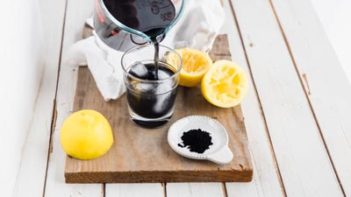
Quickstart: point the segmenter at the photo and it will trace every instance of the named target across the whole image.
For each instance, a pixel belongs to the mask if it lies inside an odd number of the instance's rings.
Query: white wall
[[[333,46],[342,65],[347,75],[350,82],[351,82],[351,0],[311,0],[312,3],[328,36],[330,41]]]
[[[32,117],[33,108],[39,85],[42,71],[41,54],[42,38],[40,17],[37,0],[1,0],[0,3],[0,159],[0,188],[1,196],[10,196],[12,192],[16,177],[19,165],[22,146]]]

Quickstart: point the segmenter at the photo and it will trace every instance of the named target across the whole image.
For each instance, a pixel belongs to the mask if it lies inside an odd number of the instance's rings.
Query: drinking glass
[[[159,48],[159,60],[155,62],[154,57],[155,49],[153,45],[149,44],[148,45],[138,46],[126,51],[122,57],[121,61],[124,72],[124,80],[127,90],[127,99],[130,118],[139,125],[149,128],[160,126],[168,122],[172,116],[174,111],[174,106],[179,80],[179,74],[182,65],[180,55],[174,50],[168,47],[160,45]],[[157,69],[155,64],[159,65]]]

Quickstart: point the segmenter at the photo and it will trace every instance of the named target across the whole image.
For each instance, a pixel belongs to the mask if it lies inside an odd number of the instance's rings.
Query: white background
[[[44,42],[42,42],[45,32],[42,32],[40,11],[37,0],[1,0],[0,5],[0,113],[0,189],[3,194],[11,194],[19,165],[22,146],[24,139],[32,117],[33,108],[38,90],[43,69],[41,60],[44,54],[42,49],[46,47]],[[330,40],[346,73],[351,81],[351,0],[311,0]]]
[[[1,0],[0,5],[0,159],[0,184],[1,196],[7,196],[11,192],[14,185],[19,165],[23,142],[25,138],[32,117],[33,109],[39,86],[42,72],[42,64],[41,60],[43,55],[41,49],[43,46],[41,29],[41,25],[38,4],[37,0]]]
[[[327,34],[332,45],[337,53],[339,60],[343,67],[347,75],[350,82],[351,82],[351,0],[311,0],[315,8],[316,12],[319,17],[322,24]]]

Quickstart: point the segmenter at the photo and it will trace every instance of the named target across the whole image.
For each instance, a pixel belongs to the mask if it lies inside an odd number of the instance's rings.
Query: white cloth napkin
[[[94,32],[94,35],[78,42],[73,45],[69,50],[64,61],[66,65],[70,66],[87,65],[94,79],[101,94],[106,101],[119,98],[126,90],[123,80],[123,72],[121,64],[121,58],[123,54],[123,50],[118,51],[111,48],[101,41]],[[221,28],[224,21],[224,11],[219,1],[211,0],[186,0],[186,3],[183,14],[176,25],[170,30],[161,44],[174,48],[189,47],[198,49],[203,51],[207,51],[211,48],[214,41]],[[133,44],[130,40],[126,40],[123,44],[126,46],[120,48],[128,48],[133,46]],[[88,19],[86,24],[93,26],[92,19]]]

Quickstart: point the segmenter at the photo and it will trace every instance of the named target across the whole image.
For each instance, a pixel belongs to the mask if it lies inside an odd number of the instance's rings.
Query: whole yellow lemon
[[[64,151],[69,155],[75,158],[83,160],[93,159],[101,156],[105,154],[111,147],[113,143],[113,136],[111,127],[107,119],[100,113],[96,111],[92,110],[82,110],[72,114],[66,118],[62,126],[60,136],[60,140]]]

